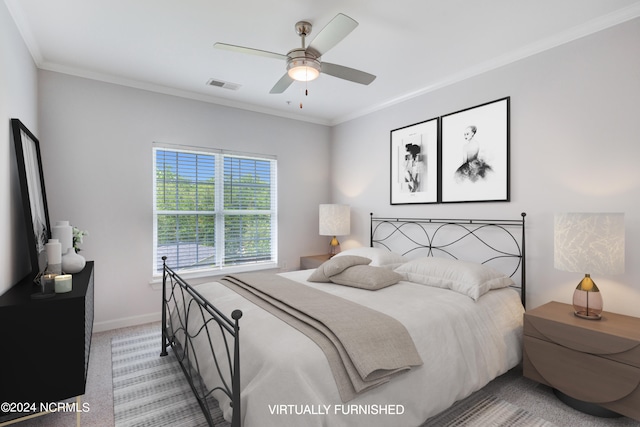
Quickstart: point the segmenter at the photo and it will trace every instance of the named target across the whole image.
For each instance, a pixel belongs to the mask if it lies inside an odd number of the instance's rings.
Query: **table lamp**
[[[606,274],[620,274],[624,272],[624,213],[563,213],[554,215],[554,266],[559,270],[584,273],[585,277],[577,286],[573,296],[573,304],[575,316],[592,320],[600,320],[603,307],[603,301],[601,293],[591,277],[591,273]]]
[[[331,204],[321,204],[319,207],[319,235],[332,236],[332,239],[330,243],[330,255],[332,256],[340,252],[339,242],[335,236],[350,235],[350,207],[347,205]]]

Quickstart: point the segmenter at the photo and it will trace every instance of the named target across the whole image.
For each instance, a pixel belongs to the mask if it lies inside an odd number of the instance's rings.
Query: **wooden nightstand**
[[[524,336],[523,369],[524,376],[554,388],[571,399],[588,406],[593,404],[640,421],[640,319],[634,317],[604,312],[601,320],[584,320],[573,315],[573,306],[556,302],[552,302],[526,312],[524,316]]]
[[[300,257],[300,270],[310,269],[314,269],[318,267],[323,263],[330,259],[330,254],[324,254],[322,255],[318,255],[306,256]]]

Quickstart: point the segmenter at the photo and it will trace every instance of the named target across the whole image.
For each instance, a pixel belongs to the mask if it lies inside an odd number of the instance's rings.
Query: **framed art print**
[[[432,203],[438,203],[438,118],[428,120],[391,131],[391,168],[390,187],[391,191],[390,200],[391,204]]]
[[[46,267],[46,255],[45,246],[50,236],[50,227],[40,151],[39,141],[19,119],[11,119],[13,137],[15,148],[25,221],[28,228],[27,237],[30,253],[31,275],[34,277]]]
[[[510,129],[510,98],[507,97],[449,114],[441,117],[441,158],[440,171],[441,199],[442,203],[453,202],[503,201],[509,201],[510,196],[509,177],[510,170],[509,157]]]

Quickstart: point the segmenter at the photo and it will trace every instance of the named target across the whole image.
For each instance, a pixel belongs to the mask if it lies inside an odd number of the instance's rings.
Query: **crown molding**
[[[64,66],[56,63],[43,62],[37,65],[39,69],[73,76],[147,91],[151,92],[199,101],[222,106],[250,111],[258,113],[276,116],[283,118],[329,126],[331,122],[315,117],[308,117],[297,115],[274,109],[259,106],[252,104],[239,102],[200,93],[193,92],[170,87],[126,78],[109,74],[101,73],[73,67]]]
[[[487,72],[568,43],[634,19],[640,17],[640,3],[638,3],[592,20],[582,25],[574,27],[556,35],[528,45],[504,55],[489,60],[470,68],[463,70],[415,91],[410,92],[390,100],[353,113],[331,122],[332,126],[358,118],[434,91],[460,82]]]

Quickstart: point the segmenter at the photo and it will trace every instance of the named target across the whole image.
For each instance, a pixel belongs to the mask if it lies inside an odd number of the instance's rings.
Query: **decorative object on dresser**
[[[38,282],[40,287],[39,292],[31,293],[31,298],[36,299],[50,298],[55,296],[55,278],[57,277],[57,273],[49,272],[45,270],[41,276],[40,274]]]
[[[45,269],[35,280],[36,284],[40,286],[40,292],[32,293],[30,298],[37,299],[49,298],[55,296],[55,277],[61,274],[61,247],[60,242],[56,239],[49,239],[48,243],[45,245],[47,262]]]
[[[72,247],[68,250],[66,255],[62,257],[63,263],[62,262],[63,271],[67,273],[76,273],[80,271],[84,268],[86,261],[84,257],[76,253],[76,249]]]
[[[71,226],[68,221],[57,221],[55,226],[52,229],[52,236],[60,240],[62,248],[62,271],[66,273],[77,273],[83,269],[86,261],[83,256],[80,255],[76,252],[79,251],[79,245],[82,241],[83,236],[88,233]]]
[[[332,256],[340,252],[340,247],[336,236],[341,236],[350,234],[350,207],[347,205],[331,204],[321,204],[319,207],[319,234],[325,236],[332,236],[329,253]]]
[[[591,273],[608,274],[620,274],[624,272],[625,245],[624,240],[624,213],[563,213],[554,215],[554,265],[556,269],[572,272],[585,273],[585,276],[575,289],[573,297],[574,314],[579,317],[592,320],[600,320],[603,308],[603,301],[601,293],[590,275]]]
[[[555,302],[551,302],[524,313],[524,336],[523,373],[525,377],[550,386],[562,401],[581,411],[600,416],[615,416],[621,414],[640,421],[640,318],[604,312],[601,322],[586,322],[575,316],[571,305]]]
[[[47,270],[50,272],[60,274],[61,272],[61,267],[62,247],[60,241],[57,239],[53,238],[48,241],[49,242],[45,245],[47,254]]]
[[[73,231],[72,227],[68,221],[56,221],[56,223],[51,230],[52,238],[58,239],[61,243],[61,247],[62,255],[65,255],[69,249],[73,247]]]
[[[55,277],[54,282],[55,280],[55,293],[64,293],[72,291],[72,274],[63,274]]]
[[[30,297],[35,288],[31,279],[27,277],[0,297],[0,324],[4,325],[3,340],[8,345],[0,351],[0,402],[31,402],[36,413],[40,411],[40,403],[58,402],[73,397],[78,397],[85,393],[93,320],[94,263],[90,261],[80,273],[73,275],[73,290],[46,299],[34,299]],[[14,413],[0,412],[0,423],[20,417],[29,416],[29,413]]]
[[[27,228],[27,241],[29,248],[31,271],[28,276],[33,280],[46,268],[46,253],[45,246],[50,236],[50,227],[39,141],[20,120],[13,118],[11,124],[16,155],[24,215]]]

